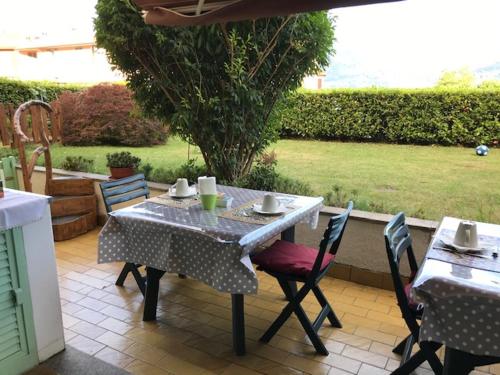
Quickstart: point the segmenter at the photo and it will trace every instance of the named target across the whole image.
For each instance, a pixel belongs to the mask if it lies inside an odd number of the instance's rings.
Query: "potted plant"
[[[136,168],[140,165],[141,159],[133,155],[129,152],[118,152],[116,153],[109,153],[106,155],[107,161],[107,165],[110,169],[111,174],[111,178],[116,179],[128,177],[133,175]]]

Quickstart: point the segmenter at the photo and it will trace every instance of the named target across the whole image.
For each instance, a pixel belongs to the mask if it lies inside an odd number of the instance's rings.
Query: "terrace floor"
[[[269,344],[261,344],[257,340],[278,314],[284,303],[280,288],[274,279],[259,272],[260,289],[258,295],[245,297],[247,355],[239,358],[233,354],[231,346],[231,315],[229,295],[220,293],[192,279],[180,279],[175,275],[167,275],[162,279],[157,322],[142,322],[142,296],[135,285],[129,280],[125,288],[116,287],[114,283],[122,264],[96,264],[97,230],[72,240],[56,243],[57,259],[65,334],[67,345],[135,374],[159,375],[168,374],[319,374],[339,375],[346,374],[378,375],[387,374],[398,366],[399,360],[391,351],[396,342],[408,334],[392,292],[368,287],[328,277],[322,281],[322,287],[343,324],[343,329],[334,329],[325,324],[320,333],[331,354],[327,357],[316,355],[297,320],[293,316]],[[312,295],[303,306],[312,315],[319,311],[319,306]],[[500,375],[500,366],[490,366],[481,370]],[[417,374],[431,374],[426,363]]]

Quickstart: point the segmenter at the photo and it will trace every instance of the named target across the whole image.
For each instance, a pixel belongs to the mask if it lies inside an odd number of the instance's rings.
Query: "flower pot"
[[[133,167],[119,168],[114,167],[110,167],[111,177],[113,179],[119,179],[132,176],[135,172]]]

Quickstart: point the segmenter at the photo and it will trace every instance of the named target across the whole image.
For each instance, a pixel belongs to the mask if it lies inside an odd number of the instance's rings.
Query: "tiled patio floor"
[[[387,374],[398,366],[399,360],[391,351],[396,342],[408,334],[392,293],[332,278],[323,279],[322,286],[344,327],[338,330],[325,325],[320,333],[331,354],[326,357],[316,355],[304,336],[303,329],[293,317],[269,344],[261,344],[257,340],[281,309],[284,303],[281,291],[275,280],[259,272],[260,288],[258,296],[247,296],[245,306],[248,355],[241,357],[233,356],[231,344],[230,296],[217,292],[201,283],[191,279],[180,279],[175,275],[167,275],[162,279],[157,322],[142,322],[142,296],[135,285],[129,280],[126,288],[115,287],[114,283],[122,264],[96,264],[98,230],[72,240],[56,243],[61,298],[67,344],[73,347],[135,374],[159,375],[166,374],[303,374],[327,374],[331,375],[352,374],[374,375]],[[312,295],[303,307],[313,315],[319,311],[319,306]],[[500,375],[500,366],[483,369]],[[431,374],[426,364],[418,373]]]

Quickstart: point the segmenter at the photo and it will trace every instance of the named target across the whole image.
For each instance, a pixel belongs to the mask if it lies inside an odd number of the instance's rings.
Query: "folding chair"
[[[302,245],[280,240],[253,257],[252,261],[258,265],[258,269],[262,270],[276,278],[289,302],[282,311],[278,317],[259,340],[268,343],[283,325],[293,312],[297,317],[316,350],[319,354],[328,355],[328,351],[317,334],[326,317],[334,327],[341,328],[341,323],[319,287],[319,282],[333,265],[349,215],[354,204],[350,201],[345,212],[330,219],[319,246],[319,250]],[[312,289],[322,309],[312,324],[301,306],[301,302]],[[303,285],[297,293],[292,285],[300,281]]]
[[[112,206],[121,203],[142,197],[149,198],[149,189],[143,174],[138,174],[133,176],[117,180],[106,182],[102,182],[99,184],[107,213],[112,212]],[[146,287],[145,279],[141,274],[139,270],[141,266],[140,264],[126,263],[125,264],[115,284],[118,286],[123,286],[125,280],[129,273],[131,273],[136,281],[141,292],[144,296]]]
[[[411,300],[410,296],[410,292],[413,280],[418,271],[418,267],[412,247],[412,242],[408,227],[405,223],[405,214],[402,212],[396,215],[386,226],[384,232],[386,249],[397,299],[403,318],[407,326],[410,331],[410,335],[396,346],[393,350],[393,352],[402,356],[399,368],[391,373],[395,375],[406,374],[410,374],[425,361],[427,360],[435,374],[442,374],[444,368],[435,352],[441,347],[441,344],[426,342],[418,343],[420,326],[417,321],[422,318],[423,308]],[[400,271],[400,260],[406,251],[410,270],[410,281],[405,286]],[[411,357],[412,349],[416,343],[421,349]]]

